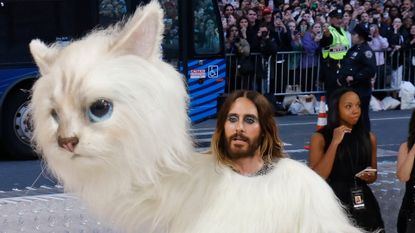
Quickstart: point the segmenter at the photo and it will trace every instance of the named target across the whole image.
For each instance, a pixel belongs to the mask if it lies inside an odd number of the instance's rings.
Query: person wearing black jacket
[[[362,116],[365,127],[370,131],[369,109],[369,105],[372,92],[371,80],[374,76],[376,72],[376,61],[374,53],[368,44],[367,41],[371,40],[368,30],[357,24],[352,33],[352,40],[353,46],[348,51],[345,57],[342,61],[342,67],[340,71],[340,77],[337,81],[339,86],[347,86],[353,89],[360,95]]]

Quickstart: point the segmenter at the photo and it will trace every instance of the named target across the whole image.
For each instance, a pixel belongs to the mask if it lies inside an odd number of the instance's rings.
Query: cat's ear
[[[142,8],[138,8],[135,13],[125,25],[111,49],[111,51],[120,54],[134,54],[149,60],[158,59],[161,57],[161,48],[162,35],[164,30],[163,17],[163,11],[157,0],[154,0]]]
[[[41,74],[44,75],[48,73],[49,72],[49,68],[57,56],[59,50],[55,47],[49,47],[41,41],[39,39],[35,39],[30,42],[29,47],[30,47],[30,51],[34,59],[34,60],[39,68]]]

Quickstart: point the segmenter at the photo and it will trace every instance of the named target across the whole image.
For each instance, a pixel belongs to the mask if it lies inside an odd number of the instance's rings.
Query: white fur
[[[125,25],[94,32],[86,37],[63,48],[48,46],[37,40],[31,42],[30,49],[42,75],[33,88],[32,102],[34,126],[34,140],[38,150],[43,156],[49,168],[64,185],[66,190],[77,193],[96,215],[117,228],[133,233],[145,224],[172,233],[212,233],[225,232],[229,233],[320,232],[361,232],[350,224],[329,186],[313,172],[297,162],[287,159],[280,160],[270,175],[255,177],[244,177],[217,163],[212,155],[195,154],[188,132],[188,122],[186,110],[187,94],[180,76],[171,66],[160,60],[160,45],[163,28],[162,19],[163,14],[157,2],[153,1],[142,9],[137,10],[135,14]],[[111,119],[97,123],[89,122],[85,112],[94,101],[101,98],[109,100],[115,105]],[[57,136],[64,137],[78,136],[79,142],[73,154],[57,145]],[[54,109],[60,120],[55,121],[51,113]]]

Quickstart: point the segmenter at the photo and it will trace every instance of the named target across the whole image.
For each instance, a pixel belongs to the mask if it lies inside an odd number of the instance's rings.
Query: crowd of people
[[[407,81],[414,73],[415,63],[411,63],[415,56],[412,51],[415,47],[415,10],[413,0],[348,0],[344,1],[336,0],[307,0],[303,1],[297,0],[283,1],[239,0],[218,0],[219,5],[222,10],[222,22],[224,33],[226,51],[244,57],[248,54],[258,53],[264,56],[272,55],[278,52],[289,52],[294,51],[301,52],[301,55],[291,55],[284,67],[287,71],[302,70],[304,75],[294,78],[302,83],[302,90],[315,90],[313,81],[309,80],[311,76],[316,77],[317,72],[316,65],[324,56],[322,54],[328,45],[324,43],[324,32],[329,31],[329,27],[335,25],[343,30],[348,40],[348,48],[352,48],[352,33],[357,25],[363,28],[369,32],[368,44],[375,53],[377,73],[373,80],[379,88],[387,88],[398,89],[404,74]],[[261,67],[256,67],[256,76],[264,77],[266,73],[261,71]],[[280,87],[276,84],[274,92],[285,92],[285,86]],[[256,85],[250,85],[250,89],[262,90]],[[320,72],[320,81],[324,81],[324,72]],[[285,79],[280,75],[270,74],[279,79]],[[387,80],[385,76],[388,72],[391,80]],[[330,15],[338,10],[342,13]],[[276,57],[276,61],[284,59]],[[411,51],[411,53],[402,53],[405,51]],[[412,68],[411,72],[404,70]],[[282,81],[274,80],[277,84]],[[410,64],[406,67],[404,63]],[[271,65],[278,64],[274,62]]]

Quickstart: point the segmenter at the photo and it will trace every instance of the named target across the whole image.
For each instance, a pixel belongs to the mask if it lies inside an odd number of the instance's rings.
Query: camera
[[[266,37],[268,35],[268,31],[262,31],[261,33],[261,37]]]

